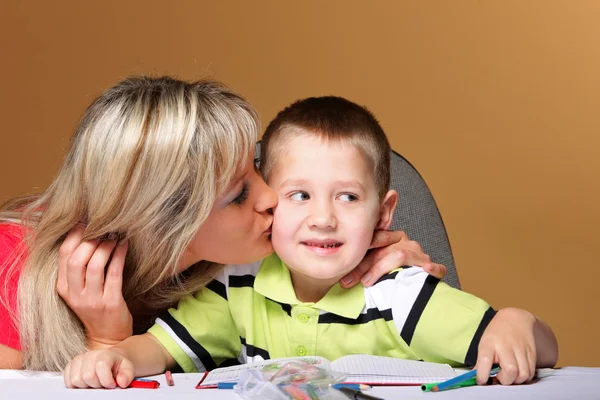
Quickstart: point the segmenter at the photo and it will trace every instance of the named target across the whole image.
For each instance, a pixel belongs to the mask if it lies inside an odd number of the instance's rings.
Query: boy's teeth
[[[324,245],[310,243],[311,246],[323,248],[331,248],[338,247],[338,244],[322,244]]]

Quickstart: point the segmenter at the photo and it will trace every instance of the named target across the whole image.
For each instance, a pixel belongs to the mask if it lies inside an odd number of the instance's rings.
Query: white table
[[[159,399],[240,399],[233,391],[212,389],[198,390],[194,388],[201,374],[173,374],[175,386],[168,387],[163,376],[153,377],[162,384],[158,389],[75,390],[65,388],[61,375],[46,373],[29,373],[20,371],[0,370],[0,399],[32,400],[45,399],[136,399],[144,400]],[[422,398],[432,400],[457,399],[502,399],[519,400],[536,399],[552,400],[575,399],[579,400],[592,399],[600,399],[600,368],[565,367],[533,384],[505,387],[498,385],[483,387],[470,387],[435,393],[424,393],[417,386],[403,387],[375,387],[367,392],[372,395],[387,399],[418,399]]]

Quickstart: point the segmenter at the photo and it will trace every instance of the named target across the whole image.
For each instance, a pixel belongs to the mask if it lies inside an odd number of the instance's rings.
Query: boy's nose
[[[308,222],[309,227],[326,228],[337,228],[337,220],[334,214],[330,208],[321,206],[322,207],[315,207],[312,211],[309,217]]]

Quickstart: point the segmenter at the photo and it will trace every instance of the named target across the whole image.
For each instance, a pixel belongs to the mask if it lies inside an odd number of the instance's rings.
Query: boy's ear
[[[376,227],[377,230],[388,230],[391,225],[394,211],[396,207],[398,199],[398,195],[396,191],[392,190],[389,190],[384,197],[380,204],[379,217]]]

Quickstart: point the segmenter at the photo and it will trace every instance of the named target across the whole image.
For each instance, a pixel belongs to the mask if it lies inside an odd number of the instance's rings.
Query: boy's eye
[[[248,197],[249,191],[248,185],[244,183],[242,190],[238,196],[231,201],[231,203],[239,205],[243,204]]]
[[[299,191],[301,192],[296,192],[291,195],[290,197],[292,200],[299,201],[305,201],[311,198],[310,197],[307,192],[303,192]]]
[[[346,194],[342,194],[338,197],[341,201],[348,202],[352,202],[357,200],[358,199],[357,196],[347,193]]]

